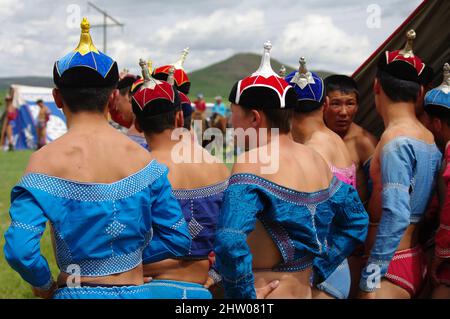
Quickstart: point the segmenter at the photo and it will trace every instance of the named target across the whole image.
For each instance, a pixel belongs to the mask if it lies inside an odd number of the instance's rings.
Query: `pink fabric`
[[[338,168],[331,165],[330,164],[330,168],[333,173],[339,180],[356,188],[356,166],[353,162],[351,167],[343,168]]]

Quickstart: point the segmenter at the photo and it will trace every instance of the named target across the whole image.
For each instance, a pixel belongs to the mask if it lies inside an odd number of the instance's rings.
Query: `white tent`
[[[35,149],[37,145],[37,132],[36,127],[39,108],[36,104],[37,99],[42,99],[51,112],[50,118],[47,124],[47,141],[48,143],[63,135],[67,130],[65,117],[61,110],[57,108],[54,102],[51,88],[36,87],[17,85],[12,85],[10,91],[13,97],[13,105],[18,111],[18,116],[16,120],[16,126],[13,132],[13,141],[15,149],[19,150],[28,149]],[[7,149],[7,142],[5,138],[3,148]]]

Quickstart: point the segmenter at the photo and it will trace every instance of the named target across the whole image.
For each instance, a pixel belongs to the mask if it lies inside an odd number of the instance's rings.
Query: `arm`
[[[42,290],[49,290],[52,286],[53,282],[49,266],[46,260],[40,253],[40,240],[45,229],[47,219],[44,214],[41,208],[32,194],[22,187],[16,187],[12,190],[11,199],[11,206],[10,210],[11,224],[5,235],[5,243],[4,250],[5,258],[13,269],[19,273],[22,278],[35,288]]]
[[[355,250],[358,245],[364,243],[368,231],[369,217],[360,200],[357,192],[352,186],[342,183],[339,190],[334,194],[330,200],[332,209],[335,213],[327,239],[328,245],[327,253],[320,257],[314,259],[314,269],[320,283],[326,280],[345,259]]]
[[[400,145],[395,143],[384,146],[381,156],[382,204],[382,214],[376,237],[366,267],[363,269],[360,282],[360,289],[367,292],[373,292],[376,288],[373,282],[374,271],[380,275],[380,279],[386,274],[389,264],[406,230],[410,223],[410,195],[409,191],[413,177],[414,155],[410,147],[406,145]]]
[[[440,213],[440,223],[439,227],[435,236],[435,256],[442,258],[450,258],[450,186],[450,160],[448,152],[446,152],[446,168],[444,173],[443,178],[447,187],[446,194],[444,202],[442,209]]]
[[[153,238],[149,246],[144,249],[143,256],[143,263],[145,264],[160,261],[169,258],[185,256],[188,252],[191,244],[191,239],[186,221],[177,200],[172,194],[172,188],[167,177],[167,172],[156,181],[153,188],[156,193],[157,198],[153,203],[151,210],[152,218]]]
[[[256,298],[252,268],[252,258],[247,241],[247,235],[254,229],[256,221],[256,215],[262,208],[258,195],[247,186],[234,184],[228,187],[225,193],[214,246],[214,250],[216,254],[216,264],[221,276],[226,298]]]

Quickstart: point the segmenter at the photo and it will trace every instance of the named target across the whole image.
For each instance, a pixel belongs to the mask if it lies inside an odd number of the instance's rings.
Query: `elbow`
[[[227,230],[223,230],[218,231],[216,237],[214,244],[214,252],[216,253],[216,257],[220,260],[230,260],[230,259],[246,255],[248,251],[248,247],[246,243],[245,235]]]

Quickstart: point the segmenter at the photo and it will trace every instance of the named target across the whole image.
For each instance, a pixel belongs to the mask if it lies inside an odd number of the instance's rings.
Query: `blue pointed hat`
[[[119,79],[119,74],[117,64],[112,58],[97,50],[92,41],[89,31],[90,25],[87,19],[83,18],[81,25],[81,30],[80,41],[77,47],[71,52],[66,55],[55,63],[53,71],[54,84],[59,88],[75,88],[116,87]]]
[[[429,109],[434,108],[444,108],[450,110],[450,65],[446,62],[443,67],[443,83],[439,86],[429,91],[425,96],[424,103],[424,107]]]
[[[322,79],[316,74],[307,70],[306,65],[306,61],[304,57],[301,57],[299,63],[300,61],[300,66],[298,71],[294,71],[285,77],[285,79],[294,89],[296,93],[298,102],[297,110],[301,112],[308,112],[312,111],[321,107],[324,101],[325,95],[324,84]]]

